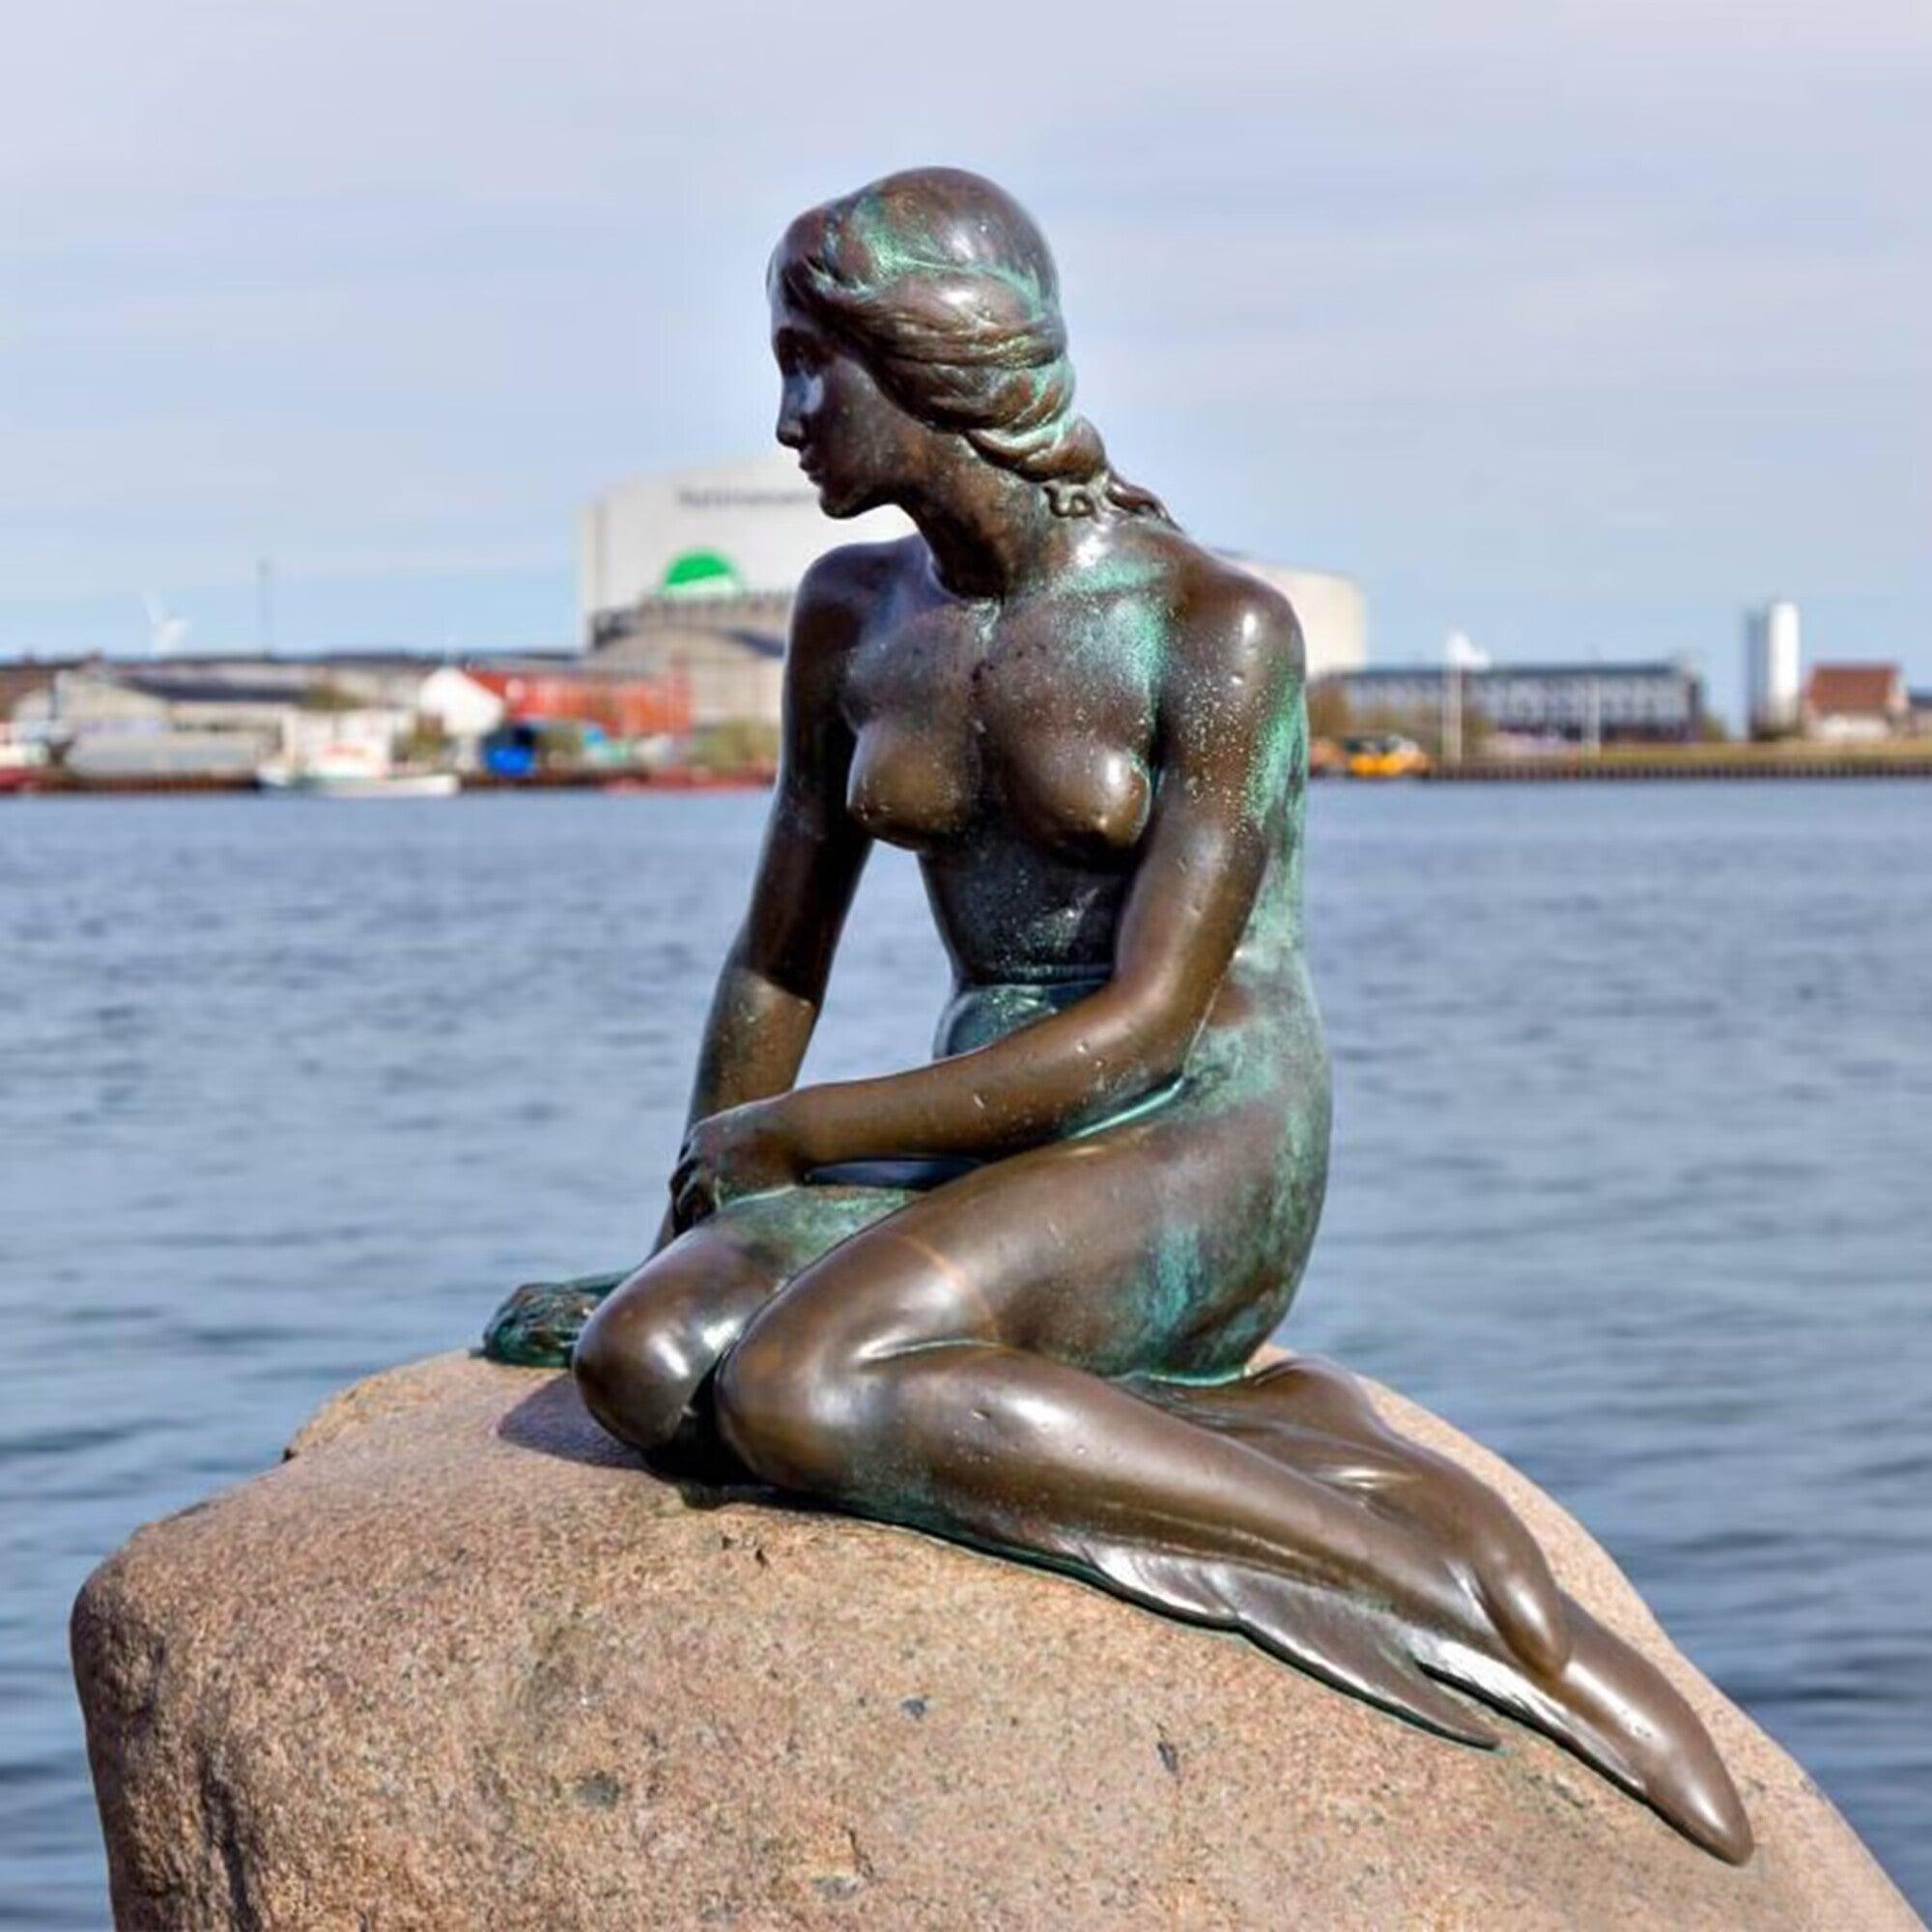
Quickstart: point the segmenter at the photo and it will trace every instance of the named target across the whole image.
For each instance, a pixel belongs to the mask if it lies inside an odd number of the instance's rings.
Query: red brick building
[[[504,700],[506,720],[519,723],[552,720],[595,724],[612,739],[627,740],[664,735],[684,737],[693,729],[693,706],[689,680],[673,672],[662,677],[642,677],[617,670],[556,663],[533,663],[527,666],[465,666],[467,674]]]
[[[1901,668],[1896,664],[1869,663],[1816,664],[1805,681],[1801,706],[1802,726],[1806,737],[1839,741],[1875,739],[1903,734],[1910,728],[1912,705]]]

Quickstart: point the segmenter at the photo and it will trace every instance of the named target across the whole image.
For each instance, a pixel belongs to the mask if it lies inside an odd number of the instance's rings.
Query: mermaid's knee
[[[603,1310],[585,1325],[572,1356],[572,1371],[586,1408],[602,1427],[635,1448],[648,1452],[668,1441],[683,1421],[702,1373],[681,1347],[682,1338],[647,1324],[604,1318]]]
[[[867,1421],[871,1378],[861,1363],[827,1339],[806,1333],[804,1324],[776,1310],[754,1321],[719,1366],[714,1396],[716,1422],[724,1440],[755,1474],[778,1487],[829,1497],[847,1493],[862,1443],[872,1432]]]
[[[599,1307],[584,1326],[572,1355],[572,1371],[586,1408],[607,1431],[648,1456],[692,1432],[696,1405],[722,1355],[741,1328],[758,1285],[747,1280],[728,1280],[708,1269],[685,1273],[644,1273]]]
[[[958,1346],[976,1341],[980,1311],[963,1307],[956,1273],[925,1244],[902,1236],[889,1221],[799,1276],[754,1317],[721,1362],[714,1386],[714,1411],[720,1435],[746,1465],[768,1483],[847,1505],[897,1516],[909,1513],[911,1492],[930,1488],[940,1462],[975,1454],[975,1442],[1005,1426],[1001,1417],[972,1402],[978,1380],[952,1373],[964,1358]]]

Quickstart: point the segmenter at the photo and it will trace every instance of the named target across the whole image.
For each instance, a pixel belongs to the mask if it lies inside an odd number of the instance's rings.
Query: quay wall
[[[1433,782],[1733,781],[1932,778],[1932,753],[1906,755],[1821,753],[1756,758],[1719,755],[1664,755],[1653,757],[1478,759],[1434,769],[1423,776]]]

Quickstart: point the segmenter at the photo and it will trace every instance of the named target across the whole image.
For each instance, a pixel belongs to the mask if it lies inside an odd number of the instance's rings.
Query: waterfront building
[[[1791,601],[1777,600],[1746,613],[1745,641],[1747,728],[1752,736],[1773,737],[1792,732],[1800,722],[1801,693],[1801,635],[1799,608]]]
[[[689,691],[678,679],[641,676],[625,664],[535,659],[473,662],[465,674],[497,702],[498,722],[573,724],[595,726],[606,738],[621,742],[685,736],[694,724]]]
[[[790,601],[810,561],[836,544],[900,537],[912,527],[896,510],[881,509],[843,523],[827,519],[790,453],[781,451],[742,463],[636,479],[603,492],[584,511],[581,529],[581,614],[584,643],[595,658],[610,658],[651,679],[681,682],[689,694],[693,724],[699,727],[738,721],[778,722]],[[1366,605],[1360,586],[1344,578],[1238,555],[1231,559],[1285,593],[1300,618],[1313,675],[1360,668],[1366,658]]]
[[[459,750],[459,762],[467,762],[475,746],[504,720],[504,698],[478,676],[453,665],[443,665],[424,676],[413,703],[417,716]]]
[[[791,593],[787,591],[707,595],[701,602],[677,596],[642,597],[626,611],[604,613],[592,641],[590,662],[617,666],[643,679],[676,688],[684,694],[691,728],[701,729],[742,721],[776,726],[779,718]]]
[[[1376,667],[1356,669],[1322,681],[1322,690],[1339,693],[1356,728],[1384,725],[1434,735],[1458,703],[1463,719],[1480,719],[1491,731],[1520,738],[1572,743],[1689,742],[1701,735],[1704,714],[1702,683],[1694,668],[1682,662],[1605,662]]]
[[[211,677],[197,666],[117,665],[105,660],[62,668],[15,700],[12,719],[14,737],[44,746],[77,776],[104,779],[246,778],[268,761],[299,760],[344,747],[387,757],[392,745],[414,725],[414,712],[403,706],[367,701],[330,687],[311,669],[303,680],[240,676],[232,665]]]
[[[1805,682],[1802,705],[1802,724],[1805,737],[1831,742],[1871,741],[1903,734],[1911,728],[1912,705],[1901,668],[1893,663],[1840,663],[1815,665]]]
[[[641,601],[664,599],[690,603],[771,592],[788,599],[812,558],[837,543],[891,540],[912,527],[896,509],[880,509],[839,524],[826,518],[792,454],[780,450],[750,460],[628,479],[599,494],[582,514],[580,529],[580,583],[585,640],[593,645]]]
[[[13,711],[15,735],[43,744],[70,769],[85,777],[107,778],[245,777],[280,749],[284,699],[244,689],[235,706],[224,705],[196,687],[194,702],[178,714],[165,678],[136,679],[103,664],[67,668],[18,699]]]
[[[0,663],[0,721],[11,721],[19,702],[32,694],[44,689],[58,672],[77,668],[79,660],[25,660]]]
[[[684,737],[694,728],[690,690],[676,678],[652,679],[631,665],[562,653],[475,658],[456,664],[398,652],[350,652],[298,657],[208,657],[161,661],[97,659],[54,665],[0,665],[0,724],[10,739],[48,750],[74,774],[100,779],[242,778],[266,764],[298,763],[334,753],[385,759],[396,747],[469,770],[478,763],[482,742],[505,721],[571,724],[619,744]]]

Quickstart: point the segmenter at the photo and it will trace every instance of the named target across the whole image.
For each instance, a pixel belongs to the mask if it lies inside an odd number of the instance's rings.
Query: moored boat
[[[272,773],[265,769],[257,772],[258,788],[272,793],[353,799],[390,798],[442,798],[455,795],[461,788],[458,775],[448,772],[403,772],[362,777],[307,772],[289,774]]]
[[[458,793],[461,780],[451,771],[398,768],[369,747],[345,745],[302,760],[272,760],[256,768],[257,788],[270,793],[350,799],[403,798],[444,798]]]

